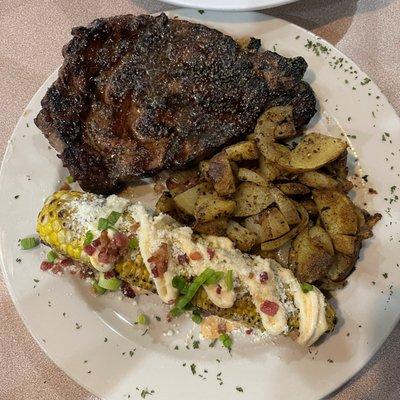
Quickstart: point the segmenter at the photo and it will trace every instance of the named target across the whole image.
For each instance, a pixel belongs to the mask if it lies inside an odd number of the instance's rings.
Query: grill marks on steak
[[[64,62],[57,80],[50,88],[42,101],[42,109],[35,121],[53,146],[60,152],[62,161],[85,190],[100,193],[113,192],[121,185],[143,175],[151,174],[166,168],[172,169],[183,168],[192,162],[209,156],[220,147],[251,132],[259,116],[270,105],[293,104],[296,127],[306,124],[315,112],[315,98],[310,87],[301,80],[308,65],[301,57],[288,59],[271,52],[257,52],[261,42],[253,38],[247,49],[243,49],[230,37],[202,25],[168,18],[162,13],[159,17],[144,15],[136,17],[129,15],[96,20],[86,28],[82,27],[72,29],[73,38],[63,49]]]

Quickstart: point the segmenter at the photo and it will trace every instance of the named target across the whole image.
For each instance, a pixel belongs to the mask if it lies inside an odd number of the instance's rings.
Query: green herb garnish
[[[232,339],[228,334],[224,333],[219,336],[219,339],[222,343],[224,347],[228,348],[230,350],[232,346]]]
[[[198,310],[193,310],[192,315],[192,321],[196,323],[196,324],[200,324],[201,323],[203,319]]]
[[[307,293],[313,290],[314,286],[308,283],[301,283],[301,288],[303,292],[303,293]]]
[[[122,281],[115,277],[109,278],[110,279],[105,278],[104,273],[102,272],[100,272],[99,281],[98,280],[98,285],[103,288],[111,291],[115,291],[118,290],[121,285]]]
[[[110,225],[112,226],[116,225],[115,224],[118,220],[122,214],[118,212],[114,211],[112,211],[108,217],[107,219]]]
[[[38,246],[39,245],[39,241],[36,238],[32,237],[28,237],[20,240],[20,245],[23,250],[26,250],[31,249]]]
[[[216,284],[221,280],[224,276],[225,275],[223,271],[218,271],[210,269],[213,271],[213,274],[209,277],[205,283],[205,285]]]
[[[70,184],[74,182],[75,181],[73,176],[69,175],[70,176],[67,176],[66,180],[68,184]]]
[[[54,263],[55,261],[58,257],[58,255],[52,250],[47,254],[47,258],[49,262]]]
[[[228,270],[225,276],[225,283],[228,291],[234,290],[233,289],[233,270]]]
[[[86,234],[84,242],[84,245],[88,245],[92,243],[94,236],[92,232],[91,231],[87,231]]]
[[[184,277],[180,275],[176,275],[172,280],[172,286],[176,289],[182,294],[186,294],[188,289],[188,284]]]
[[[241,387],[236,387],[236,390],[239,392],[243,392],[243,388]]]
[[[95,293],[101,295],[107,292],[108,291],[104,288],[99,286],[97,282],[93,282],[92,286]]]
[[[134,237],[129,240],[129,249],[132,250],[136,250],[138,247],[138,243],[139,245],[137,237]]]
[[[148,325],[149,321],[147,316],[146,315],[142,313],[143,314],[138,315],[137,319],[136,320],[137,323],[141,325]]]
[[[102,231],[102,230],[106,230],[108,228],[109,224],[108,220],[104,218],[100,218],[98,222],[98,229]]]

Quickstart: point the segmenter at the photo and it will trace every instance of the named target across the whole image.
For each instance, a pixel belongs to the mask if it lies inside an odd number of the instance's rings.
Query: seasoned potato
[[[317,217],[318,215],[318,209],[314,201],[312,200],[301,200],[303,201],[299,201],[299,204],[305,208],[310,216],[313,217]]]
[[[293,110],[292,106],[276,106],[270,108],[263,113],[258,120],[254,131],[256,135],[262,135],[269,139],[286,139],[292,137],[296,135],[296,131],[293,120]]]
[[[173,196],[183,192],[196,185],[199,181],[198,171],[192,169],[190,170],[173,172],[170,176],[166,181],[166,186]]]
[[[351,256],[340,253],[336,253],[332,265],[329,270],[327,276],[330,280],[336,282],[340,282],[344,281],[353,270],[356,262],[358,258],[358,252]]]
[[[303,282],[313,282],[322,278],[326,275],[333,261],[333,257],[322,247],[315,245],[310,238],[308,229],[304,229],[293,241],[289,257],[289,260],[291,267],[295,272],[296,277]]]
[[[269,187],[270,186],[263,177],[258,172],[245,168],[239,168],[238,173],[238,179],[241,181],[245,181],[254,183],[257,185],[265,187]]]
[[[328,164],[324,167],[330,175],[334,176],[337,179],[341,179],[345,180],[347,177],[348,173],[347,160],[348,152],[346,149],[338,158]]]
[[[199,170],[201,175],[205,180],[209,180],[208,174],[209,166],[209,161],[205,160],[204,160],[199,163]]]
[[[231,215],[235,209],[236,205],[235,201],[231,200],[226,200],[216,195],[212,194],[200,194],[197,199],[194,208],[194,215],[197,222],[204,223],[219,218]]]
[[[292,172],[304,172],[317,169],[334,160],[340,156],[340,154],[344,152],[348,144],[343,140],[316,133],[310,133],[303,138],[294,150],[291,151],[288,158],[281,157],[277,162],[283,167]]]
[[[273,163],[277,163],[279,167],[283,164],[284,166],[287,164],[291,154],[291,152],[289,148],[285,146],[268,140],[264,136],[256,135],[256,141],[257,145],[262,155],[266,161]]]
[[[298,210],[301,216],[300,223],[292,228],[291,230],[284,235],[276,239],[274,239],[261,243],[261,251],[266,252],[274,250],[281,247],[299,234],[302,230],[306,228],[309,220],[308,213],[302,206],[298,205]]]
[[[267,161],[263,155],[260,155],[259,162],[260,172],[266,181],[270,182],[283,175],[283,170],[279,168],[277,164]]]
[[[272,236],[272,238],[277,238],[284,235],[285,234],[290,231],[290,228],[284,216],[278,208],[274,207],[272,207],[269,211],[268,219]]]
[[[232,240],[241,251],[250,251],[252,247],[256,244],[257,239],[257,235],[244,227],[238,223],[234,221],[229,221],[226,233],[227,233],[228,238]]]
[[[348,255],[352,255],[356,252],[359,245],[360,239],[358,236],[354,236],[338,234],[332,234],[332,240],[335,250],[341,253]]]
[[[265,209],[275,201],[274,197],[272,195],[267,189],[250,182],[243,182],[238,188],[234,195],[234,199],[236,202],[236,207],[233,214],[236,217],[245,217],[257,214]]]
[[[202,223],[198,221],[196,221],[192,227],[193,231],[202,234],[220,236],[225,236],[226,234],[227,229],[228,225],[228,219],[223,217],[224,218],[218,218],[214,220]]]
[[[158,213],[162,213],[169,214],[173,213],[175,210],[175,203],[170,192],[163,192],[156,204],[155,209]]]
[[[310,193],[310,189],[306,186],[300,183],[294,182],[288,182],[286,183],[281,183],[276,185],[284,194],[289,196],[304,195]]]
[[[224,196],[234,193],[236,188],[234,175],[229,161],[226,153],[222,151],[210,159],[208,163],[208,168],[207,175],[210,181],[219,195]]]
[[[332,256],[334,255],[334,249],[332,241],[330,236],[329,235],[322,227],[318,226],[314,226],[309,229],[309,237],[311,241],[314,245],[322,248],[328,253]]]
[[[256,235],[257,239],[256,238],[256,243],[261,243],[265,241],[273,239],[274,237],[272,233],[271,226],[269,218],[270,210],[265,210],[257,215],[255,215],[248,217],[244,220],[244,224],[245,228],[252,232]]]
[[[317,189],[335,189],[339,187],[339,182],[333,178],[326,174],[316,171],[310,171],[306,172],[299,176],[299,181],[309,187]]]
[[[212,189],[209,183],[201,183],[179,194],[174,197],[174,201],[177,208],[182,212],[189,215],[194,215],[194,210],[197,199],[201,194],[209,193]]]
[[[225,151],[229,160],[233,161],[237,161],[256,160],[259,154],[258,149],[256,145],[253,141],[244,141],[232,145],[225,148]]]
[[[358,219],[355,207],[351,200],[344,194],[336,191],[329,191],[313,190],[313,198],[318,208],[320,216],[325,227],[330,235],[338,234],[349,235],[356,235],[358,228]]]
[[[285,196],[278,188],[274,188],[270,190],[270,191],[275,201],[283,215],[288,224],[291,225],[297,224],[301,221],[297,210],[292,200]]]

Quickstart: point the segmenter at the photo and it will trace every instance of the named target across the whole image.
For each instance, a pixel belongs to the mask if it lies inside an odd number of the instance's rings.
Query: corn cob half
[[[93,260],[84,249],[88,231],[96,238],[102,235],[99,227],[99,219],[105,219],[113,212],[120,214],[117,222],[113,225],[112,230],[120,232],[128,236],[133,234],[137,228],[137,222],[127,200],[115,196],[103,197],[91,194],[72,191],[58,191],[47,199],[37,218],[37,230],[42,241],[58,253],[88,267],[93,268]],[[265,330],[262,316],[254,303],[253,299],[243,282],[238,281],[235,288],[235,299],[232,307],[218,307],[210,300],[209,293],[202,286],[191,300],[192,305],[211,314],[254,328]],[[125,251],[113,266],[118,278],[134,287],[157,293],[155,279],[151,275],[139,248]],[[327,331],[333,330],[335,322],[335,313],[329,303],[325,303],[324,311]],[[289,315],[287,322],[289,328],[286,333],[299,331],[301,324],[298,310]],[[289,283],[284,288],[288,297],[293,296],[290,292]],[[194,276],[188,272],[185,277],[189,282],[193,280]],[[185,270],[180,268],[181,275],[185,275]]]

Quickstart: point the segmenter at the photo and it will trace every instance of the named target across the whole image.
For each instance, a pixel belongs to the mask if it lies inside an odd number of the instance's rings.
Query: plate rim
[[[57,356],[50,356],[46,348],[46,344],[41,341],[39,335],[36,335],[33,328],[28,323],[24,312],[22,312],[21,305],[19,301],[9,278],[3,251],[0,251],[0,260],[1,270],[5,284],[15,307],[25,327],[47,357],[64,373],[71,379],[89,392],[102,399],[106,400],[105,397],[84,383],[84,381],[78,377],[73,376],[71,372],[63,366]],[[396,317],[391,323],[387,334],[381,336],[366,359],[354,368],[354,372],[340,383],[337,387],[333,389],[322,397],[323,398],[339,393],[351,380],[360,376],[369,363],[376,355],[400,321],[400,309]],[[24,114],[29,108],[40,91],[41,91],[55,80],[50,79],[58,72],[59,68],[58,66],[44,81],[31,97],[29,101],[26,105],[17,121],[11,134],[8,139],[6,149],[2,158],[0,170],[0,175],[2,177],[11,149],[10,143],[20,123],[24,118]],[[263,16],[267,19],[279,20],[298,29],[323,43],[327,44],[337,52],[356,65],[359,66],[352,58],[346,55],[334,45],[305,28],[284,19],[262,13],[250,9],[246,12],[241,14],[258,14]],[[164,11],[169,14],[181,13],[187,11],[192,11],[197,8],[196,6],[188,8],[181,8]],[[381,90],[379,86],[372,81],[387,101],[391,111],[400,118],[398,113],[391,102]],[[214,9],[208,11],[218,14],[224,14],[220,9]],[[0,235],[0,250],[3,248],[3,237]],[[358,68],[368,78],[369,76],[362,68]],[[171,3],[175,1],[179,2],[181,0],[169,0],[165,2]],[[158,15],[162,12],[157,12],[150,15]],[[299,1],[297,0],[288,0],[287,2]],[[235,13],[232,10],[226,13]],[[183,19],[188,17],[178,16]]]

